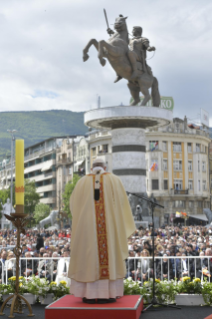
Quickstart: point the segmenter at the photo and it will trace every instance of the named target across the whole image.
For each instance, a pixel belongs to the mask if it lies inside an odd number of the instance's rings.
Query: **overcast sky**
[[[150,44],[156,46],[156,53],[148,62],[159,82],[160,95],[165,96],[173,96],[175,103],[174,115],[183,118],[185,114],[191,119],[199,119],[201,107],[208,111],[212,120],[211,106],[212,102],[212,3],[207,0],[133,0],[129,1],[117,0],[21,0],[1,0],[0,13],[0,111],[67,109],[73,111],[85,111],[96,107],[97,94],[101,96],[101,106],[107,106],[120,105],[121,101],[126,106],[129,102],[130,96],[125,79],[114,85],[115,73],[108,62],[103,68],[97,58],[97,52],[93,46],[90,50],[90,58],[85,64],[82,60],[82,49],[92,37],[98,40],[108,39],[103,12],[103,8],[106,8],[111,29],[116,17],[120,14],[128,17],[127,22],[130,33],[134,25],[139,25],[143,27],[143,35],[150,40]],[[149,52],[148,58],[152,57],[153,53]]]

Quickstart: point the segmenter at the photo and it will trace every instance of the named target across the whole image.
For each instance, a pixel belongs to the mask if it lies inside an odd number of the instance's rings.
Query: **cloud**
[[[146,1],[136,0],[124,2],[120,0],[114,1],[80,0],[76,1],[64,0],[38,0],[34,1],[22,0],[10,0],[1,4],[0,13],[0,25],[2,32],[0,38],[0,111],[67,109],[74,111],[85,111],[96,106],[97,94],[101,96],[102,106],[123,105],[129,104],[130,96],[127,86],[127,81],[123,79],[117,83],[113,84],[116,74],[108,62],[105,67],[100,66],[97,56],[97,52],[94,47],[89,50],[90,58],[85,64],[82,60],[82,50],[91,38],[102,39],[108,39],[103,12],[103,8],[106,8],[111,28],[116,17],[120,14],[128,17],[127,22],[130,33],[134,25],[141,25],[143,29],[143,35],[149,39],[151,44],[156,47],[156,54],[148,62],[159,82],[160,93],[164,96],[172,96],[175,101],[174,115],[183,118],[186,114],[189,118],[198,117],[201,107],[210,112],[210,104],[212,100],[211,79],[212,68],[211,55],[212,21],[211,12],[212,6],[209,1],[185,0],[152,0]],[[148,53],[150,59],[153,53]]]

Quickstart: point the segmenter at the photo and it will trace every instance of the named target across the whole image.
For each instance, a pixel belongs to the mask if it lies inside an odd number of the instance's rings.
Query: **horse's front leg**
[[[98,52],[98,41],[95,39],[91,39],[88,43],[83,50],[83,60],[84,62],[88,60],[89,59],[89,55],[86,53],[88,52],[90,47],[93,45],[94,45]]]
[[[104,66],[106,63],[106,61],[103,57],[104,53],[103,51],[103,47],[105,47],[109,44],[107,43],[103,40],[101,40],[100,42],[99,40],[98,47],[98,53],[99,51],[98,56],[99,60],[102,66]]]

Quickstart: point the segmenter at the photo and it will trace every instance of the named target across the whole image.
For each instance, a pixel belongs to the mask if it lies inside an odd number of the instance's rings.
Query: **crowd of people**
[[[211,278],[212,270],[212,227],[194,226],[165,226],[155,230],[154,235],[155,275],[158,279],[179,279],[185,276],[189,276],[192,278],[197,277],[201,279],[207,278]],[[128,241],[129,257],[143,257],[138,259],[130,259],[126,262],[127,270],[127,276],[130,276],[134,279],[144,281],[153,276],[153,267],[152,258],[146,258],[153,255],[153,251],[152,232],[151,227],[144,229],[142,227],[134,233]]]
[[[165,226],[155,230],[154,236],[155,272],[156,277],[162,279],[172,279],[187,276],[202,278],[206,276],[209,278],[212,273],[212,227],[194,226]],[[21,234],[21,244],[22,252],[20,264],[20,274],[26,277],[34,275],[38,275],[42,278],[46,278],[50,281],[58,281],[62,276],[68,281],[67,275],[69,264],[70,252],[71,230],[69,229],[59,231],[55,230],[50,231],[46,230],[38,230],[28,229],[25,235]],[[130,276],[134,279],[143,281],[147,280],[153,276],[153,263],[152,258],[147,258],[153,256],[152,227],[147,228],[140,227],[128,240],[129,258],[126,262],[126,277]],[[1,251],[0,274],[0,278],[1,282],[6,282],[8,278],[16,274],[16,266],[14,250],[17,241],[16,234],[16,230],[0,230],[0,247]],[[177,257],[175,258],[166,258],[168,257]]]
[[[40,231],[39,230],[27,229],[25,235],[21,234],[21,238],[20,243],[22,251],[20,262],[20,275],[27,277],[34,275],[37,275],[42,278],[46,278],[50,281],[57,281],[61,280],[61,276],[67,277],[70,255],[70,246],[71,234],[69,229],[59,231],[55,230],[49,231],[44,229]],[[14,251],[17,241],[16,230],[0,230],[0,247],[1,251],[0,268],[0,278],[1,282],[7,282],[7,279],[16,274],[16,263]],[[69,282],[68,277],[66,281]]]

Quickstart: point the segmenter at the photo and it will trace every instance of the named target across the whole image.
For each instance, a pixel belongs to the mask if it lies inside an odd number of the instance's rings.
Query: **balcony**
[[[66,158],[64,159],[58,160],[56,163],[57,168],[58,166],[71,164],[72,162],[71,158]]]
[[[189,189],[181,190],[183,189],[179,190],[175,189],[172,191],[174,191],[174,195],[188,195],[189,193]]]
[[[46,198],[41,198],[40,201],[41,203],[46,204],[52,204],[56,203],[56,198],[54,197],[44,197]]]

